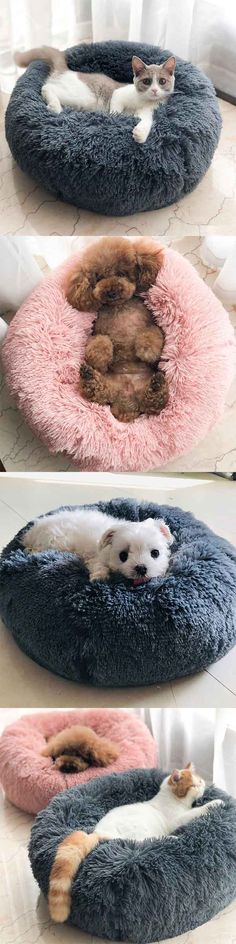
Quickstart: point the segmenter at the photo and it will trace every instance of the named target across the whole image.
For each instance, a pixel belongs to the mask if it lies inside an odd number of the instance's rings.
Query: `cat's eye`
[[[150,87],[151,83],[152,80],[148,78],[142,80],[143,85],[148,87],[149,85]]]
[[[159,85],[161,86],[165,86],[166,84],[166,79],[164,78],[160,78],[159,81]]]
[[[128,551],[123,550],[123,551],[120,552],[119,557],[122,563],[126,562],[128,558]]]
[[[155,559],[157,559],[159,555],[159,550],[157,549],[153,549],[151,552],[151,557]]]

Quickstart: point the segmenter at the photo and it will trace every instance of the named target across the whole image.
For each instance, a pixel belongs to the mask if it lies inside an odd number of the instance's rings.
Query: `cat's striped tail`
[[[62,923],[69,917],[71,906],[71,892],[73,880],[82,862],[91,851],[95,848],[102,837],[95,832],[88,834],[82,831],[75,831],[65,838],[58,848],[50,874],[48,898],[48,905],[51,918],[56,922]]]
[[[68,69],[64,52],[56,48],[48,46],[44,46],[37,48],[33,48],[24,52],[15,52],[14,56],[14,60],[19,67],[26,67],[33,61],[39,60],[46,61],[50,66],[52,70],[61,73]]]

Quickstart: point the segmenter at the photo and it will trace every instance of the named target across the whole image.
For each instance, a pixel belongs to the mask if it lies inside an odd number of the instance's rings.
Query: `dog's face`
[[[146,583],[151,579],[165,574],[168,568],[170,553],[170,546],[174,540],[168,527],[162,519],[157,520],[149,518],[144,521],[115,527],[104,534],[100,542],[99,550],[112,572],[119,572],[127,578],[133,581],[134,586]]]
[[[141,239],[134,242],[122,237],[105,237],[95,244],[88,247],[76,269],[70,276],[66,291],[67,298],[71,305],[81,311],[96,311],[105,306],[116,307],[125,303],[134,295],[148,290],[150,286],[154,283],[162,262],[162,250],[152,242],[147,239]]]

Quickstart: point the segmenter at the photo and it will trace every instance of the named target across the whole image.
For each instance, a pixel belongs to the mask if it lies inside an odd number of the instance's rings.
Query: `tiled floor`
[[[5,545],[28,519],[63,504],[97,500],[101,498],[130,495],[141,500],[149,499],[178,505],[185,510],[190,510],[205,521],[216,532],[236,544],[236,483],[209,476],[186,476],[146,478],[139,476],[132,477],[132,489],[130,476],[99,475],[90,474],[89,479],[83,474],[54,473],[48,477],[47,473],[36,473],[32,476],[1,474],[0,482],[1,543]],[[102,690],[73,683],[53,675],[33,662],[19,650],[6,628],[2,625],[1,633],[0,706],[9,706],[9,697],[13,706],[99,706],[147,706],[151,707],[209,705],[213,707],[236,707],[236,648],[206,671],[194,676],[157,686],[130,689]]]
[[[59,944],[106,944],[101,939],[92,937],[72,928],[54,925],[49,917],[46,902],[40,892],[31,872],[27,851],[28,844],[33,818],[18,810],[5,800],[3,794],[0,797],[0,822],[1,854],[0,877],[1,882],[0,911],[1,944]],[[236,904],[234,901],[225,911],[220,913],[210,922],[195,930],[174,938],[175,944],[235,944]],[[0,734],[2,728],[13,720],[11,711],[0,712]],[[159,944],[171,944],[163,941]]]
[[[72,470],[73,466],[68,459],[61,455],[55,456],[50,456],[47,450],[31,432],[9,396],[3,377],[0,372],[0,458],[8,471],[39,470]],[[227,396],[226,408],[223,416],[200,444],[195,447],[183,456],[174,460],[163,467],[163,471],[173,473],[177,471],[200,471],[204,470],[213,471],[233,471],[236,467],[236,377]],[[201,260],[201,248],[202,240],[199,236],[190,235],[178,240],[172,240],[171,246],[185,256],[194,266],[207,285],[212,286],[216,277],[216,273],[209,269]],[[236,311],[231,306],[229,314],[236,333]],[[77,251],[81,245],[81,239],[73,240],[72,252]],[[42,236],[41,241],[41,268],[43,265],[44,241]]]
[[[184,236],[202,232],[210,228],[233,233],[235,228],[236,208],[236,142],[235,125],[236,107],[226,102],[218,100],[224,123],[219,144],[210,169],[195,191],[180,202],[161,210],[135,214],[130,217],[105,217],[67,205],[56,199],[27,176],[21,172],[12,159],[4,134],[4,114],[8,97],[2,94],[0,168],[0,195],[1,201],[0,234],[12,234],[27,235],[33,233],[47,234],[100,235],[104,233],[143,234],[165,237],[172,241]]]

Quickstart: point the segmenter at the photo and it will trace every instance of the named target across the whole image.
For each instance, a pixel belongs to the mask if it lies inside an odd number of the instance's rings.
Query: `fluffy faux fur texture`
[[[47,744],[42,751],[42,755],[52,758],[56,767],[64,772],[68,773],[86,769],[90,766],[102,767],[106,767],[112,764],[119,757],[119,752],[116,745],[110,740],[101,737],[89,727],[84,725],[72,725],[49,737]]]
[[[38,662],[55,672],[73,680],[100,686],[125,686],[153,684],[199,671],[225,654],[236,643],[236,549],[190,514],[171,506],[161,506],[151,502],[138,504],[130,499],[117,499],[109,502],[100,502],[96,507],[109,514],[133,521],[162,517],[168,525],[175,540],[172,546],[170,566],[167,574],[136,589],[121,575],[113,574],[110,580],[90,583],[86,569],[76,556],[52,550],[38,555],[27,555],[22,548],[23,528],[3,552],[0,561],[0,612],[5,623],[22,649]]]
[[[163,251],[153,240],[143,239],[132,241],[122,237],[104,237],[86,250],[70,275],[66,289],[66,296],[70,304],[80,312],[97,310],[97,316],[93,329],[93,335],[86,345],[85,360],[80,369],[80,391],[85,398],[101,405],[109,404],[113,415],[121,422],[132,422],[142,414],[158,415],[168,402],[168,384],[164,374],[158,367],[164,345],[164,336],[140,295],[148,290],[155,282],[163,261]]]
[[[236,894],[236,802],[212,785],[206,789],[203,797],[198,803],[202,804],[217,799],[223,799],[224,805],[212,810],[210,815],[204,816],[178,830],[175,836],[138,843],[128,840],[102,841],[86,858],[74,879],[72,889],[72,903],[69,922],[95,937],[146,944],[183,934],[209,920],[232,901]],[[61,842],[76,830],[86,830],[91,834],[99,820],[115,806],[148,801],[157,793],[165,776],[161,770],[139,770],[95,780],[81,789],[77,787],[55,798],[37,818],[32,830],[29,852],[33,873],[44,895],[48,896],[49,878],[57,850]]]
[[[75,831],[65,838],[59,846],[52,867],[49,882],[48,904],[50,915],[55,922],[65,922],[70,915],[71,903],[72,883],[83,861],[102,840],[126,839],[141,842],[147,839],[160,839],[164,837],[173,835],[178,828],[184,827],[201,817],[211,814],[212,810],[223,804],[223,800],[215,799],[193,808],[193,804],[204,796],[205,782],[195,770],[194,765],[190,762],[185,769],[174,769],[171,774],[164,778],[156,795],[150,800],[140,803],[131,803],[115,807],[99,820],[93,833],[88,835],[85,831]]]
[[[32,63],[13,89],[6,115],[6,136],[13,155],[22,169],[59,198],[83,208],[113,216],[127,215],[139,211],[158,208],[177,201],[196,186],[210,165],[220,135],[221,121],[218,104],[212,83],[199,69],[178,58],[175,73],[175,91],[164,105],[157,109],[154,115],[154,126],[145,144],[138,146],[131,136],[137,120],[132,117],[75,112],[72,108],[56,115],[47,110],[41,96],[41,91],[48,73],[48,66],[41,62]],[[119,82],[132,83],[132,55],[140,57],[148,64],[164,62],[172,53],[150,44],[118,42],[82,44],[67,51],[66,58],[70,68],[84,72],[103,72]]]
[[[79,396],[78,379],[87,343],[94,324],[95,313],[78,313],[65,301],[64,286],[80,255],[71,259],[49,278],[44,280],[21,308],[10,324],[2,350],[3,365],[9,389],[30,426],[52,453],[65,452],[80,469],[120,471],[154,469],[190,449],[205,436],[222,414],[228,391],[235,372],[235,345],[233,328],[223,307],[187,260],[173,250],[164,249],[162,266],[155,284],[146,296],[155,322],[165,334],[165,373],[169,386],[169,403],[158,417],[141,417],[132,424],[122,424],[113,417],[109,407],[91,403]]]
[[[111,709],[76,709],[78,710],[40,712],[22,717],[6,728],[0,738],[0,780],[8,800],[21,809],[29,813],[34,814],[45,808],[51,799],[57,794],[77,784],[80,787],[96,777],[102,777],[113,771],[117,773],[139,766],[145,768],[157,764],[157,749],[154,739],[145,724],[139,718],[127,711]],[[92,728],[99,738],[112,741],[117,749],[117,757],[106,767],[89,766],[86,770],[69,773],[65,773],[58,769],[50,756],[45,756],[44,751],[50,738],[58,737],[66,725],[69,729],[72,725],[85,725]]]

